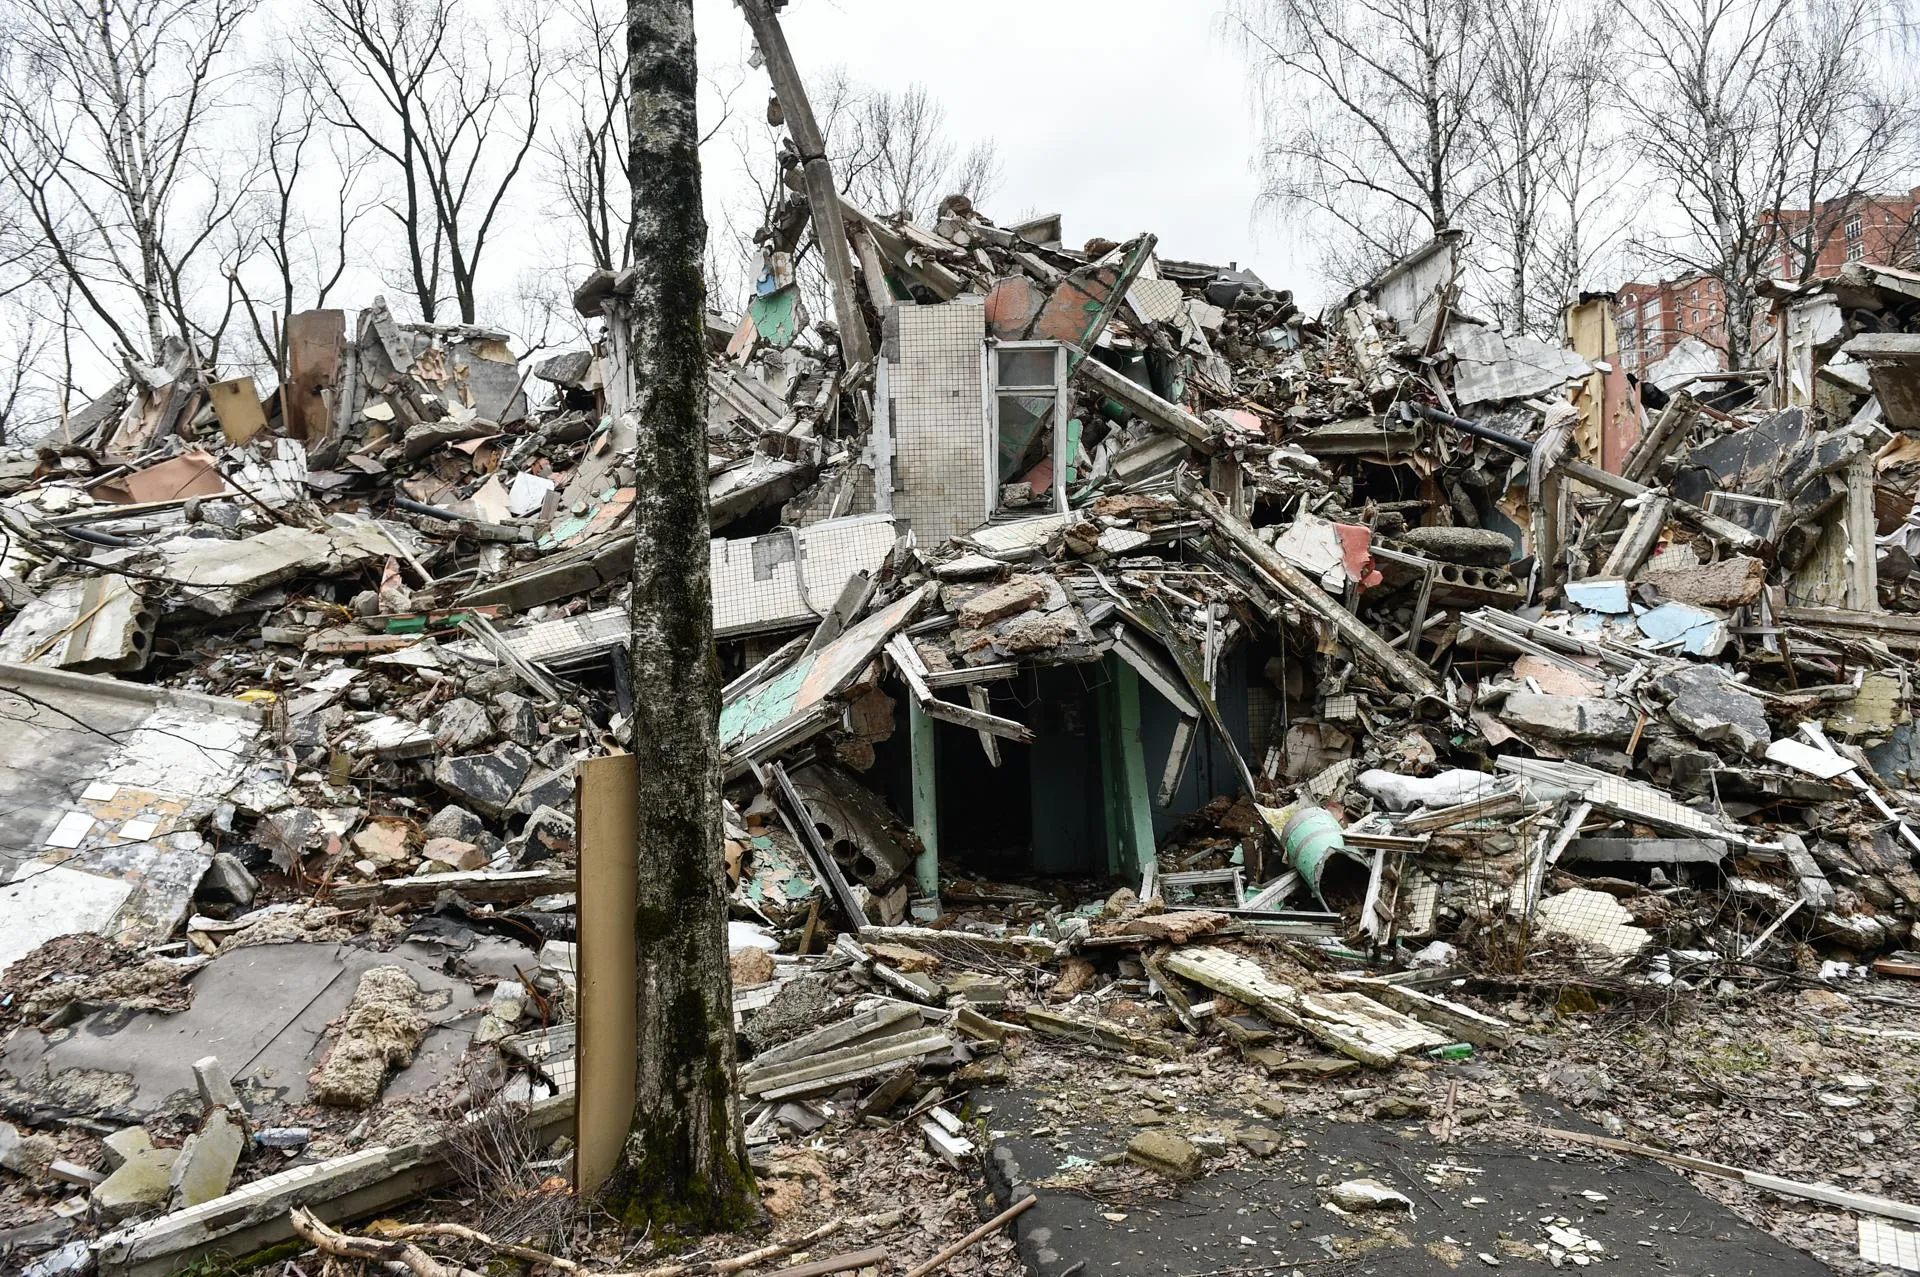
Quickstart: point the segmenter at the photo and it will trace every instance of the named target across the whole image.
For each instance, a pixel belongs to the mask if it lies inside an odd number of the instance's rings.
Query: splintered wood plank
[[[1173,951],[1163,962],[1168,971],[1239,1001],[1272,1021],[1303,1031],[1329,1047],[1374,1068],[1391,1068],[1402,1054],[1447,1044],[1452,1039],[1359,993],[1302,992],[1270,978],[1257,964],[1245,957],[1217,949]]]

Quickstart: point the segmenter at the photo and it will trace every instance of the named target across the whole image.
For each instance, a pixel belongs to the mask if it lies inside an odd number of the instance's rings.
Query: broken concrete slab
[[[6,709],[8,731],[0,736],[0,877],[13,879],[0,886],[0,968],[54,936],[89,929],[135,942],[159,943],[183,918],[212,854],[190,825],[237,782],[261,732],[260,711],[240,702],[57,670],[0,665],[0,705]]]
[[[1655,685],[1663,693],[1673,698],[1666,710],[1674,722],[1700,740],[1710,743],[1725,743],[1750,756],[1761,756],[1773,736],[1761,701],[1735,684],[1726,671],[1716,666],[1691,666],[1660,676]]]
[[[423,828],[427,839],[442,838],[477,843],[482,836],[488,834],[488,826],[479,816],[468,810],[455,804],[448,804],[435,813]]]
[[[495,731],[491,717],[484,706],[466,697],[458,697],[444,704],[426,724],[435,747],[442,752],[457,754],[473,753],[494,739]]]
[[[727,638],[811,624],[856,572],[877,573],[892,550],[897,536],[891,516],[875,514],[828,519],[751,538],[711,540],[710,564],[716,637]]]
[[[172,1169],[180,1153],[179,1149],[154,1146],[146,1127],[136,1126],[118,1131],[103,1142],[114,1171],[90,1193],[94,1206],[107,1222],[116,1222],[163,1204],[170,1193]]]
[[[18,613],[0,636],[0,662],[96,673],[135,671],[146,667],[157,621],[157,611],[129,578],[115,574],[55,582]]]
[[[1543,934],[1562,937],[1594,947],[1610,957],[1624,959],[1637,955],[1652,942],[1651,933],[1633,923],[1632,914],[1609,894],[1587,888],[1574,888],[1542,900],[1536,908],[1533,921],[1535,928]]]
[[[1504,335],[1495,328],[1457,323],[1448,326],[1445,343],[1455,358],[1454,398],[1462,407],[1495,400],[1523,399],[1551,392],[1592,372],[1591,365],[1570,349],[1531,337]]]
[[[373,521],[338,514],[324,528],[312,529],[281,525],[239,540],[191,536],[178,537],[159,547],[162,574],[183,586],[183,597],[193,606],[214,616],[228,615],[246,596],[300,576],[335,577],[388,558],[394,547]]]
[[[59,1146],[51,1137],[42,1133],[22,1134],[17,1128],[7,1122],[0,1122],[0,1167],[37,1182],[48,1174],[59,1155]]]
[[[269,852],[275,867],[288,874],[302,858],[325,847],[328,838],[320,812],[304,807],[288,807],[269,814],[255,826],[255,841]]]
[[[512,811],[529,815],[543,808],[559,809],[570,805],[573,799],[575,766],[571,761],[560,766],[532,772],[523,782],[511,803]]]
[[[1461,565],[1495,568],[1507,565],[1516,555],[1515,545],[1504,533],[1491,529],[1454,526],[1424,526],[1405,529],[1396,539],[1430,558]]]
[[[475,844],[451,838],[431,838],[423,846],[420,853],[422,861],[447,866],[450,870],[473,871],[484,868],[491,858]]]
[[[197,1087],[203,1104],[211,1108],[222,1108],[241,1113],[242,1107],[230,1077],[217,1056],[210,1055],[195,1061],[192,1067]]]
[[[1222,950],[1175,949],[1164,962],[1171,972],[1243,1003],[1274,1023],[1298,1029],[1361,1062],[1377,1068],[1391,1068],[1402,1054],[1443,1045],[1450,1039],[1405,1015],[1358,994],[1305,992],[1270,978],[1252,959]]]
[[[1181,1180],[1191,1179],[1199,1173],[1203,1160],[1200,1150],[1191,1142],[1175,1133],[1159,1129],[1149,1129],[1136,1134],[1130,1141],[1127,1148],[1128,1159],[1168,1177]]]
[[[533,756],[516,744],[505,744],[490,753],[440,759],[433,771],[433,782],[451,796],[484,814],[499,818],[509,811],[534,765]]]
[[[198,1132],[188,1137],[171,1167],[169,1181],[171,1200],[176,1206],[191,1207],[221,1196],[226,1192],[245,1146],[245,1132],[226,1108],[215,1108],[207,1117]]]
[[[415,1053],[415,1063],[388,1083],[388,1094],[403,1093],[444,1078],[464,1053],[482,1009],[469,984],[442,973],[443,951],[405,943],[385,953],[345,945],[295,942],[244,947],[222,954],[192,976],[193,1003],[178,1013],[97,1011],[53,1038],[35,1034],[15,1038],[0,1065],[0,1105],[15,1113],[136,1119],[179,1116],[197,1121],[206,1108],[192,1066],[210,1054],[244,1062],[233,1080],[255,1118],[270,1125],[287,1107],[309,1102],[309,1076],[327,1044],[328,1024],[345,1016],[362,972],[379,965],[402,964],[422,990],[421,1005],[437,1022]]]
[[[342,734],[337,743],[338,749],[351,756],[395,760],[424,757],[435,752],[436,739],[433,731],[409,720],[390,715],[380,715],[355,724]]]
[[[1044,577],[1021,575],[967,596],[953,610],[959,627],[979,629],[1004,618],[1033,609],[1046,601],[1050,593],[1050,585]],[[949,594],[958,587],[949,587]]]
[[[1633,734],[1639,719],[1638,711],[1630,704],[1604,697],[1568,696],[1521,691],[1510,694],[1498,713],[1501,721],[1518,730],[1572,743],[1623,743]]]
[[[1635,576],[1636,583],[1653,588],[1664,600],[1704,607],[1741,607],[1756,602],[1765,586],[1766,566],[1760,559],[1745,555],[1734,555],[1711,564],[1672,568],[1660,566],[1644,569]]]

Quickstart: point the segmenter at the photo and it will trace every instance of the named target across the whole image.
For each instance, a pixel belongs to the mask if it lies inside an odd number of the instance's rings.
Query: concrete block
[[[199,1132],[188,1138],[171,1168],[169,1183],[176,1207],[190,1207],[209,1201],[226,1193],[245,1143],[244,1131],[225,1108],[216,1108],[206,1119]]]
[[[198,1089],[204,1104],[211,1108],[220,1108],[239,1112],[242,1106],[228,1074],[218,1057],[210,1055],[195,1061],[192,1067]]]
[[[1161,1174],[1178,1179],[1189,1179],[1198,1174],[1202,1163],[1202,1153],[1193,1143],[1178,1135],[1164,1130],[1154,1129],[1140,1132],[1129,1143],[1127,1153],[1129,1159]]]
[[[1516,729],[1563,741],[1583,743],[1623,742],[1631,736],[1638,719],[1638,712],[1627,703],[1602,697],[1565,696],[1523,691],[1510,694],[1499,713],[1501,721]]]

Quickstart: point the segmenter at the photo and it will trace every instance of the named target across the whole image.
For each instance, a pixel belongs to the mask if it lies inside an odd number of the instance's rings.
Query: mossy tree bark
[[[639,777],[637,946],[639,1051],[635,1108],[623,1167],[607,1194],[629,1226],[680,1235],[730,1229],[755,1218],[759,1205],[747,1161],[733,1074],[735,1059],[727,944],[717,731],[718,689],[711,624],[705,435],[706,371],[702,261],[705,238],[697,144],[693,0],[629,0],[628,25],[633,212],[630,241],[636,280],[631,300],[609,317],[628,326],[636,404],[639,468],[631,623],[634,746]]]

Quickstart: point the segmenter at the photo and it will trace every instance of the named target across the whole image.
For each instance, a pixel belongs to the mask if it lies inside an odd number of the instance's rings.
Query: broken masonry
[[[809,314],[794,257],[809,205],[796,194],[745,314],[709,317],[709,499],[735,989],[749,1143],[762,1151],[837,1123],[907,1115],[930,1157],[965,1168],[983,1157],[954,1097],[1010,1076],[1009,1040],[1171,1066],[1214,1040],[1260,1070],[1319,1080],[1433,1053],[1511,1049],[1519,1031],[1450,984],[1506,978],[1461,955],[1489,937],[1562,978],[1667,989],[1770,963],[1839,978],[1910,979],[1919,833],[1912,675],[1920,647],[1920,454],[1912,277],[1865,264],[1777,299],[1774,358],[1764,369],[1621,372],[1604,302],[1570,307],[1568,346],[1502,334],[1461,308],[1462,236],[1442,236],[1317,317],[1246,269],[1169,258],[1151,234],[1067,245],[1057,216],[1002,226],[956,196],[929,226],[835,202],[847,246],[835,323]],[[215,379],[191,359],[143,366],[73,418],[65,440],[0,456],[0,698],[7,706],[0,966],[6,1019],[0,1164],[42,1196],[84,1193],[96,1220],[45,1211],[40,1251],[84,1244],[104,1273],[159,1273],[202,1253],[287,1241],[295,1202],[380,1210],[448,1177],[448,1140],[503,1104],[532,1113],[536,1169],[591,1185],[608,1170],[622,1082],[620,893],[631,509],[637,493],[628,275],[597,271],[574,295],[597,340],[524,368],[499,330],[399,323],[383,304],[294,316],[284,386]],[[1200,1174],[1203,1148],[1170,1130],[1117,1149],[1155,1175]],[[72,1122],[119,1130],[82,1164],[56,1154]],[[1158,1026],[1118,1018],[1108,993],[1123,985],[1165,1014]]]

